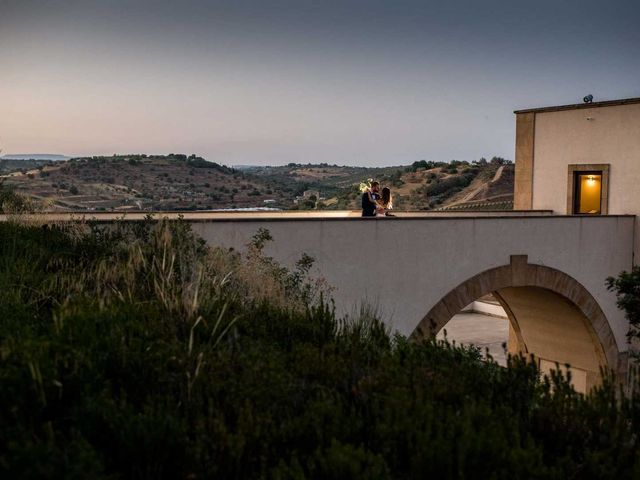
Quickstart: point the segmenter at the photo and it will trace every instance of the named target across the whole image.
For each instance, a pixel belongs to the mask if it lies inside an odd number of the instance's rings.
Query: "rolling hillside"
[[[512,209],[513,193],[513,164],[496,161],[492,163],[481,162],[469,164],[465,162],[437,163],[425,163],[417,162],[410,166],[379,169],[364,169],[360,172],[353,172],[349,175],[332,172],[332,168],[326,169],[329,178],[323,182],[328,185],[320,193],[325,193],[324,198],[320,203],[320,208],[337,209],[359,209],[360,193],[357,187],[360,181],[369,178],[375,179],[392,190],[395,209],[403,210],[464,209],[505,210]],[[323,187],[319,181],[318,189]]]
[[[482,159],[477,162],[432,162],[420,161],[408,166],[398,166],[377,168],[342,166],[324,164],[318,165],[291,164],[277,167],[253,167],[245,170],[257,177],[278,185],[278,188],[289,190],[296,186],[318,194],[321,200],[317,202],[301,201],[298,208],[358,209],[360,200],[359,183],[373,178],[392,190],[395,207],[402,210],[424,210],[454,208],[512,209],[513,195],[513,164],[501,158],[495,157],[489,161]]]
[[[4,176],[5,183],[15,188],[17,192],[44,202],[51,210],[183,210],[262,207],[266,205],[283,206],[291,203],[285,193],[272,190],[267,183],[254,178],[249,178],[242,172],[194,156],[178,155],[156,156],[130,155],[126,156],[79,158],[54,164],[49,164],[27,171],[18,171]]]
[[[463,209],[511,209],[513,196],[513,164],[497,157],[488,162],[483,159],[477,162],[415,162],[411,165],[377,168],[330,165],[326,164],[312,165],[291,164],[284,166],[230,168],[193,155],[170,154],[165,156],[131,155],[77,158],[61,162],[38,163],[14,161],[6,166],[0,180],[18,193],[32,198],[51,210],[87,210],[91,211],[252,209],[261,208],[296,209],[359,209],[360,198],[359,183],[373,178],[392,189],[395,208],[400,210]]]

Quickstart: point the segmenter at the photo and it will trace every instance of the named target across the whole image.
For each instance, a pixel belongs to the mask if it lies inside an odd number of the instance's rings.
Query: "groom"
[[[376,203],[369,197],[371,196],[375,201],[379,196],[379,183],[374,180],[371,185],[370,189],[364,192],[362,196],[362,217],[376,217]]]

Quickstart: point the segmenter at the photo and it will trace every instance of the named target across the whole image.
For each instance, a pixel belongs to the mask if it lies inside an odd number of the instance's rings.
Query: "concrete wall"
[[[640,214],[640,103],[632,104],[535,113],[535,140],[533,156],[533,186],[532,209],[549,209],[561,214],[567,214],[567,177],[569,164],[610,164],[608,214]],[[635,242],[636,264],[640,256],[640,237]]]
[[[336,304],[340,312],[351,312],[362,299],[378,306],[393,327],[405,334],[411,334],[430,309],[452,290],[475,275],[495,267],[509,264],[511,255],[527,255],[529,263],[552,267],[576,279],[590,292],[608,319],[619,350],[626,351],[627,322],[616,306],[614,295],[607,291],[604,284],[606,277],[631,267],[633,243],[633,217],[613,216],[581,217],[527,217],[440,218],[322,219],[219,221],[193,222],[194,230],[210,243],[238,249],[243,247],[258,228],[267,228],[275,239],[266,250],[279,261],[292,265],[304,251],[316,258],[316,268],[335,288]]]

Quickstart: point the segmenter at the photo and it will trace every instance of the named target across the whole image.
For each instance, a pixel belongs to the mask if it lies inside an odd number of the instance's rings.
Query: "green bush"
[[[389,331],[370,309],[347,318],[337,318],[322,280],[309,277],[314,260],[304,255],[293,269],[284,268],[263,252],[271,239],[269,231],[259,231],[242,253],[206,246],[183,222],[150,222],[106,227],[79,225],[44,227],[0,223],[0,478],[323,478],[634,478],[640,474],[638,398],[620,397],[611,378],[588,396],[578,395],[559,374],[542,381],[534,364],[512,357],[507,368],[482,361],[479,350],[433,341],[414,343]]]
[[[0,213],[10,214],[17,213],[17,214],[31,212],[35,210],[38,206],[29,198],[15,192],[15,188],[5,185],[1,179],[0,182]]]
[[[429,196],[441,196],[446,197],[452,194],[454,190],[457,191],[467,186],[472,182],[476,175],[474,172],[470,172],[459,175],[449,177],[442,179],[436,179],[426,186],[426,194]]]
[[[615,291],[617,298],[617,304],[620,309],[624,311],[630,326],[627,335],[630,342],[637,342],[640,338],[640,266],[634,266],[630,272],[625,271],[621,272],[617,278],[611,277],[607,278],[607,286],[610,291]]]

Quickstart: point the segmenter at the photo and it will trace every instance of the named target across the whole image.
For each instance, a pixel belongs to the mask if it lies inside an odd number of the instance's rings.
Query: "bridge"
[[[616,305],[615,295],[606,289],[605,279],[633,267],[635,215],[574,216],[554,215],[547,211],[513,211],[509,212],[399,213],[397,217],[363,219],[355,212],[183,213],[183,218],[210,244],[242,250],[260,227],[269,230],[274,240],[267,245],[265,253],[290,266],[305,252],[316,260],[314,267],[335,289],[333,293],[338,313],[352,314],[363,302],[377,308],[390,327],[414,338],[422,338],[437,333],[464,307],[485,294],[493,293],[508,314],[511,331],[508,351],[534,355],[543,365],[568,364],[583,376],[582,386],[586,389],[599,383],[601,366],[626,376],[628,349],[626,337],[628,322]],[[144,213],[120,215],[91,213],[90,217],[99,221],[136,221],[144,218]],[[48,214],[47,221],[70,220],[70,214]],[[179,214],[163,214],[171,219]]]

